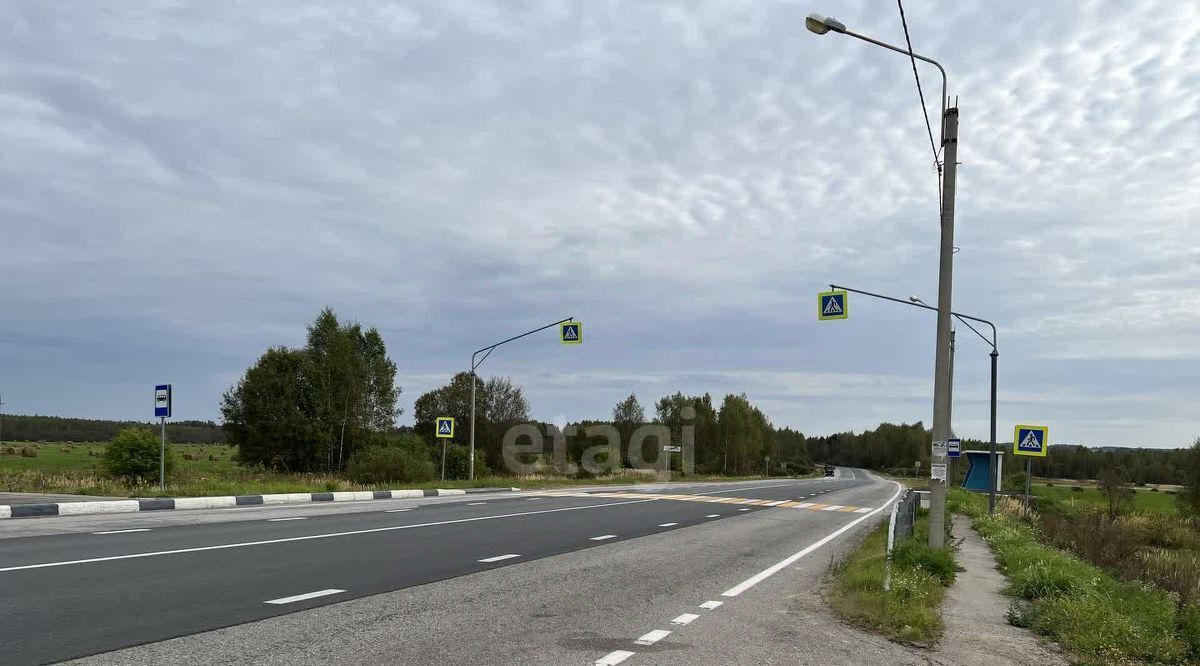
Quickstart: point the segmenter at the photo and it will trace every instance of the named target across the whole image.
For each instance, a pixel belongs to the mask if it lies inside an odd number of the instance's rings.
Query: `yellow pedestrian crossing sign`
[[[1024,425],[1016,425],[1014,433],[1014,446],[1013,451],[1014,455],[1045,457],[1048,451],[1048,428],[1044,426]]]
[[[455,423],[455,419],[452,417],[436,417],[436,437],[448,439],[454,437]]]
[[[565,322],[560,324],[560,339],[563,344],[582,344],[582,322],[576,321],[570,322]]]
[[[822,292],[818,294],[818,310],[819,320],[848,319],[848,311],[847,292],[843,290],[834,290],[827,292]]]

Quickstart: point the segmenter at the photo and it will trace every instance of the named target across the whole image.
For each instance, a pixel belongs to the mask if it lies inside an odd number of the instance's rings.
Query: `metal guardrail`
[[[893,550],[897,542],[901,542],[912,537],[918,507],[920,506],[920,495],[911,489],[909,489],[893,504],[890,516],[884,579],[884,590],[889,591],[891,587],[891,563]]]

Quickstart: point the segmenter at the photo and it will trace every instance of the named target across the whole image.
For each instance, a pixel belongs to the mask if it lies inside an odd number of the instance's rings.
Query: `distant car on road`
[[[835,466],[830,464],[826,464],[823,469],[823,473],[825,477],[830,477],[834,476],[835,470]]]

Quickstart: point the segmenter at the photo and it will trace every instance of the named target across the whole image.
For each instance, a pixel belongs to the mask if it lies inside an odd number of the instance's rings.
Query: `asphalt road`
[[[661,599],[724,578],[736,589],[762,572],[778,554],[826,543],[829,537],[885,502],[896,486],[847,469],[839,479],[789,480],[572,492],[567,496],[523,493],[451,500],[433,499],[358,503],[331,509],[306,505],[251,512],[227,510],[141,520],[134,513],[118,525],[113,519],[61,523],[64,534],[38,534],[60,519],[38,519],[28,535],[0,540],[0,643],[5,664],[50,663],[183,636],[191,637],[98,657],[97,663],[327,662],[348,660],[350,652],[316,658],[298,652],[279,662],[285,651],[262,652],[264,628],[275,618],[304,624],[326,617],[307,630],[308,642],[329,647],[327,627],[343,614],[349,600],[404,591],[408,612],[392,633],[437,619],[445,595],[422,593],[435,583],[469,579],[476,596],[498,595],[513,572],[536,565],[553,569],[565,554],[592,554],[587,561],[638,553],[643,562],[662,562],[662,554],[640,553],[641,548],[677,548],[677,566],[662,571],[653,585]],[[470,632],[450,642],[444,625],[422,644],[419,635],[375,645],[374,659],[493,664],[496,647]],[[592,585],[596,581],[546,580],[541,586],[525,584],[520,594],[522,603],[557,600],[551,619],[574,613],[582,617],[593,599],[574,596],[575,609],[563,608],[562,585]],[[531,637],[521,649],[528,664],[532,653],[585,664],[607,657],[603,644],[562,643],[540,645]],[[628,581],[644,574],[625,567],[601,577],[637,598],[645,584]],[[243,645],[207,632],[234,625],[250,637]],[[188,641],[210,641],[203,649],[170,647]],[[765,506],[765,501],[790,501],[794,506]],[[274,633],[267,631],[265,645],[274,646]],[[797,502],[820,503],[804,509]]]

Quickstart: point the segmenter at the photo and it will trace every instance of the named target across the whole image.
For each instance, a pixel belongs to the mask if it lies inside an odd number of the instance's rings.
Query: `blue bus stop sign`
[[[154,416],[157,418],[170,418],[172,402],[171,395],[171,384],[157,385],[155,388],[155,395]]]

